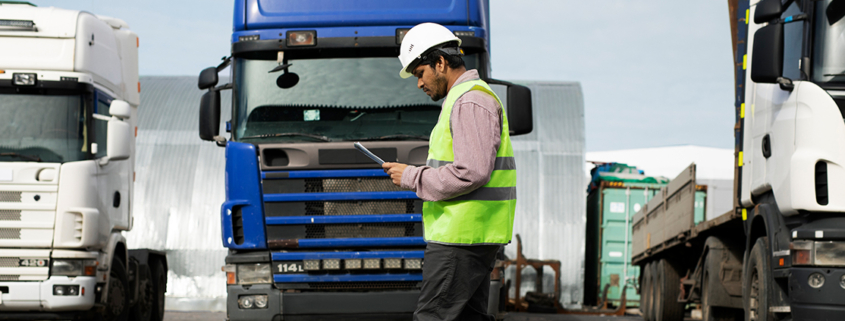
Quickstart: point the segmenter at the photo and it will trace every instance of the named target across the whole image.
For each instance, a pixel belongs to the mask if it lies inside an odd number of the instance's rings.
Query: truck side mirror
[[[209,67],[200,72],[198,80],[198,87],[202,90],[214,87],[218,82],[218,72],[216,67]]]
[[[507,109],[507,114],[510,131],[510,134],[515,136],[530,133],[533,129],[533,123],[532,100],[530,89],[524,86],[512,84],[508,86]]]
[[[754,19],[754,23],[759,24],[772,21],[774,19],[778,19],[783,12],[783,8],[781,0],[763,0],[756,5]],[[756,60],[756,53],[755,58]]]
[[[219,136],[220,116],[220,92],[216,90],[210,90],[202,96],[201,100],[199,118],[199,135],[202,140],[213,141],[215,136]]]
[[[130,157],[131,138],[132,139],[130,124],[113,116],[108,122],[107,129],[107,157],[109,161],[125,160]]]
[[[777,23],[772,23],[767,26],[760,29],[754,34],[753,54],[754,56],[751,67],[751,78],[754,82],[761,83],[778,83],[778,78],[782,78],[783,68],[783,43],[784,39],[783,24]]]
[[[533,129],[533,120],[531,92],[529,88],[509,82],[493,79],[484,80],[491,86],[505,105],[506,112],[509,126],[509,133],[513,136],[531,133]]]
[[[131,117],[131,106],[126,102],[122,100],[113,100],[109,107],[109,111],[110,115],[124,119],[127,119]]]

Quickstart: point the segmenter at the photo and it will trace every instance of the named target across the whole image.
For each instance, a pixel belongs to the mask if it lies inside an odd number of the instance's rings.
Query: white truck
[[[122,232],[132,229],[132,212],[136,124],[140,87],[138,76],[138,38],[123,20],[99,16],[86,12],[16,3],[0,3],[0,319],[122,319],[159,320],[163,318],[167,264],[164,253],[147,249],[129,250]]]

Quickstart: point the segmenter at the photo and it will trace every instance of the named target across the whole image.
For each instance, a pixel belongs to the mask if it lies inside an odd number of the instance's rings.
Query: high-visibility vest
[[[424,203],[423,212],[424,235],[427,242],[460,245],[485,244],[506,244],[511,240],[516,202],[516,168],[510,139],[508,122],[503,105],[491,88],[483,80],[472,80],[455,85],[448,93],[439,119],[430,136],[427,165],[435,168],[452,163],[454,158],[450,119],[453,106],[457,99],[471,90],[482,91],[494,97],[502,110],[501,142],[496,155],[495,165],[490,177],[490,181],[481,187],[469,193],[445,200]]]

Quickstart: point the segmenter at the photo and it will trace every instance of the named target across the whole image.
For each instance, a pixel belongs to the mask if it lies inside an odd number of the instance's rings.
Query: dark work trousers
[[[472,321],[478,320],[493,321],[494,316],[487,314],[490,280],[490,274],[494,266],[496,255],[501,246],[497,245],[454,246],[428,243],[424,254],[423,277],[421,292],[414,316],[415,321],[451,320]]]

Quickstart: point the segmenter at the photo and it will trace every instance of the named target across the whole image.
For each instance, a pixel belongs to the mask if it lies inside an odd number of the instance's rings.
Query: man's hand
[[[381,164],[384,170],[391,178],[393,183],[398,186],[402,186],[401,185],[402,176],[403,172],[408,165],[399,163],[387,162]]]

